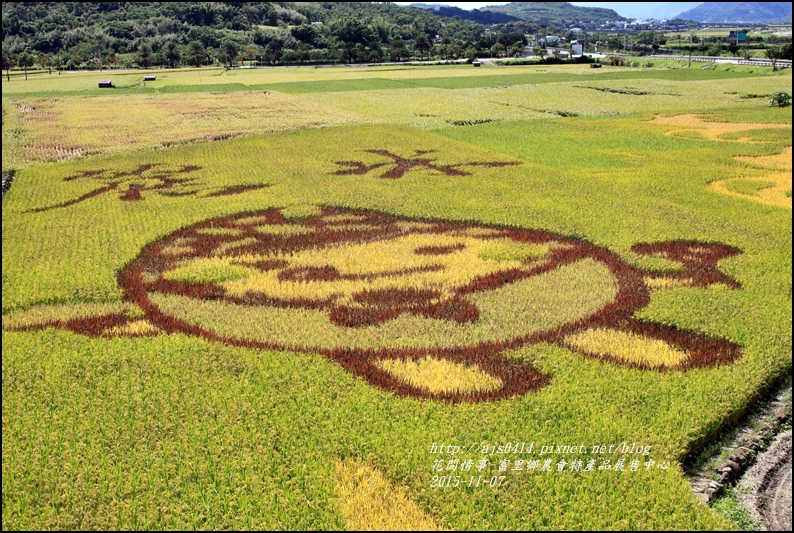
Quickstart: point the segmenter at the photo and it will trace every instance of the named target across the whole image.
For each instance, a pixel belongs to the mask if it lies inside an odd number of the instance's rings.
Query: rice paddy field
[[[791,70],[590,67],[586,65],[486,67],[434,66],[163,70],[144,84],[142,72],[42,74],[3,82],[3,176],[14,176],[2,206],[2,529],[733,529],[738,527],[693,496],[684,469],[759,396],[791,372],[792,186],[792,108],[769,107],[770,94],[792,90]],[[96,89],[98,78],[112,77],[117,89]]]

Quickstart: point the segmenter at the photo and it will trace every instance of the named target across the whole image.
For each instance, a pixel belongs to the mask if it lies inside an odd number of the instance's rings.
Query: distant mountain
[[[603,8],[612,9],[622,16],[637,19],[648,19],[652,18],[657,20],[666,19],[672,19],[678,14],[683,11],[695,8],[704,2],[571,2],[572,5],[581,6],[599,7]]]
[[[729,22],[764,23],[792,23],[792,4],[788,2],[706,2],[697,7],[679,14],[678,18],[710,23]]]
[[[506,14],[531,22],[543,25],[552,25],[565,27],[577,24],[601,24],[607,21],[621,21],[627,19],[611,9],[575,6],[566,2],[514,2],[501,6],[486,6],[481,10]]]
[[[413,3],[409,7],[431,10],[440,17],[449,18],[457,16],[464,20],[470,21],[485,25],[509,23],[521,19],[506,14],[487,11],[481,11],[477,9],[466,10],[456,7],[435,4]]]

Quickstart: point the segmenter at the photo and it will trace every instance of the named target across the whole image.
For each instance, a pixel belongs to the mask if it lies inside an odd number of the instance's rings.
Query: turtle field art
[[[96,89],[96,71],[11,74],[3,83],[3,528],[10,530],[594,530],[745,530],[693,493],[688,476],[755,403],[791,374],[791,108],[769,107],[767,95],[791,90],[791,71],[753,65],[695,65],[655,60],[657,67],[505,64],[472,69],[470,64],[249,68],[159,68],[156,85],[141,80],[153,70],[113,72],[116,90]],[[250,31],[279,40],[286,30],[251,25]],[[268,8],[283,14],[316,9],[298,3]]]
[[[40,325],[61,325],[80,333],[146,335],[162,332],[183,332],[234,345],[320,352],[376,386],[402,394],[456,401],[478,401],[522,394],[542,387],[551,379],[528,364],[507,361],[502,352],[528,343],[551,342],[588,356],[645,370],[679,370],[731,362],[742,354],[738,345],[661,324],[636,320],[633,313],[648,304],[653,287],[676,285],[703,287],[720,283],[736,290],[738,283],[718,270],[717,261],[740,253],[739,249],[717,243],[667,242],[634,245],[633,251],[679,263],[678,272],[641,271],[604,248],[546,232],[484,225],[407,219],[372,212],[309,206],[297,209],[273,209],[209,220],[181,230],[148,245],[117,276],[126,301],[143,309],[145,322],[121,313]]]

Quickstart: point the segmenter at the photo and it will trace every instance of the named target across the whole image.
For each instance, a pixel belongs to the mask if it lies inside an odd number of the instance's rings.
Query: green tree
[[[139,46],[138,51],[136,57],[136,61],[138,65],[142,68],[147,68],[151,65],[153,60],[153,56],[151,47],[148,44],[144,43]]]
[[[407,50],[404,45],[400,41],[391,47],[390,52],[391,60],[398,62],[405,58],[409,55]]]
[[[769,47],[764,50],[764,54],[772,63],[773,73],[776,69],[776,65],[778,60],[785,58],[783,47]]]
[[[239,51],[239,46],[234,40],[228,39],[222,43],[221,52],[223,58],[228,66],[233,67],[235,63],[235,59]]]
[[[249,62],[257,59],[261,55],[261,51],[259,47],[255,45],[249,45],[242,51],[241,56],[243,61],[248,60]]]
[[[273,41],[267,45],[264,53],[265,61],[273,65],[275,65],[281,51],[281,47],[278,45],[278,41]]]
[[[39,54],[36,59],[37,63],[39,64],[42,69],[48,69],[48,72],[51,76],[50,56],[47,54]]]
[[[770,101],[770,106],[777,107],[789,107],[791,104],[791,95],[785,91],[781,91],[773,94]]]
[[[50,54],[49,59],[48,67],[50,70],[50,74],[52,68],[56,68],[57,69],[59,74],[60,74],[60,68],[61,60],[58,54]]]
[[[25,79],[27,81],[27,69],[33,66],[35,61],[34,56],[26,51],[19,55],[17,61],[18,65],[24,69]]]
[[[2,67],[7,73],[7,81],[11,82],[10,81],[10,68],[14,65],[15,61],[15,57],[9,52],[4,49],[2,51]]]
[[[466,50],[465,52],[465,56],[468,62],[471,63],[475,60],[477,59],[477,52],[473,46],[469,46]]]
[[[637,33],[635,39],[638,44],[652,44],[655,40],[655,32],[649,30],[645,30]]]
[[[422,33],[414,40],[414,50],[420,53],[420,60],[422,57],[421,52],[428,52],[431,48],[431,44],[426,34]]]
[[[450,55],[452,51],[452,40],[448,37],[444,37],[441,42],[439,49],[439,51],[444,60],[448,60]]]
[[[207,56],[206,50],[200,41],[192,41],[187,45],[186,56],[186,63],[189,63],[199,67],[203,64]]]
[[[163,58],[168,66],[172,68],[179,63],[181,57],[179,52],[179,48],[176,42],[170,40],[164,47]]]
[[[506,52],[506,48],[503,44],[496,42],[491,48],[491,56],[494,57],[500,57]]]
[[[715,45],[712,45],[708,48],[707,55],[711,56],[718,57],[721,55],[722,51],[722,47],[718,44],[713,44]]]
[[[517,57],[523,54],[524,47],[524,43],[521,41],[517,41],[511,46],[510,50],[510,54],[515,57]]]

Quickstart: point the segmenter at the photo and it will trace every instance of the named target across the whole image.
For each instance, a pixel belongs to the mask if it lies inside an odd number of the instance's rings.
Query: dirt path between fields
[[[767,451],[760,455],[757,461],[742,477],[737,486],[737,499],[765,529],[781,531],[792,530],[792,431],[788,430],[778,435]]]
[[[713,455],[690,474],[694,494],[709,503],[720,496],[724,487],[735,486],[736,502],[746,509],[762,530],[790,530],[792,521],[792,432],[790,428],[792,388],[788,383],[771,396],[752,407],[739,426],[727,433],[719,446],[712,451]]]

